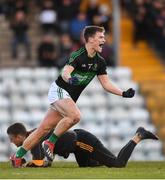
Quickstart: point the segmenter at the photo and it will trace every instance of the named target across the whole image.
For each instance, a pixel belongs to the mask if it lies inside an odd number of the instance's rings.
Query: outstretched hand
[[[130,98],[134,97],[135,93],[135,90],[133,88],[129,88],[127,91],[123,91],[122,96],[122,97],[126,98]]]

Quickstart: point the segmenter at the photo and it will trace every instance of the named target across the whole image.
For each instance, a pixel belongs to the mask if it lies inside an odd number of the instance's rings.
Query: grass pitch
[[[165,179],[165,162],[129,162],[126,168],[109,168],[102,166],[104,167],[90,168],[79,168],[76,163],[62,162],[58,162],[54,163],[52,167],[46,168],[21,168],[15,169],[11,167],[10,163],[6,162],[8,163],[0,163],[0,179]]]

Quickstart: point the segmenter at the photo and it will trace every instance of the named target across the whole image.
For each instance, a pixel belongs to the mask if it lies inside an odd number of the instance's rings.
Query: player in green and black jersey
[[[67,64],[68,65],[74,67],[74,69],[71,74],[71,78],[74,78],[78,81],[74,83],[75,84],[66,82],[62,77],[62,75],[60,75],[56,81],[56,84],[63,89],[64,89],[68,92],[72,99],[76,102],[81,93],[84,89],[97,74],[97,76],[107,74],[106,69],[106,63],[104,59],[97,53],[92,57],[90,57],[89,58],[88,53],[85,47],[83,47],[78,50],[72,53]]]
[[[97,26],[87,26],[84,30],[84,35],[85,45],[77,51],[72,53],[69,59],[67,64],[65,65],[61,74],[57,80],[51,84],[48,95],[48,99],[51,106],[46,115],[44,119],[36,130],[26,139],[21,147],[17,151],[15,157],[15,161],[14,167],[21,167],[21,159],[26,153],[29,150],[36,144],[38,143],[41,138],[51,130],[55,127],[54,133],[50,136],[48,140],[44,141],[43,146],[46,155],[49,160],[53,160],[53,150],[56,142],[58,138],[70,128],[74,125],[80,121],[81,115],[80,111],[75,102],[76,102],[79,96],[83,90],[90,82],[94,77],[96,75],[103,88],[108,92],[117,95],[124,97],[131,98],[134,96],[135,91],[131,88],[125,91],[123,91],[113,85],[110,81],[108,76],[106,72],[106,64],[104,59],[98,54],[102,52],[102,48],[105,42],[104,28]]]

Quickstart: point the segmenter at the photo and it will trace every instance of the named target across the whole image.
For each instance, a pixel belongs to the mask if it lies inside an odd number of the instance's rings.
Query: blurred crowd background
[[[103,50],[102,56],[106,58],[108,66],[114,66],[115,64],[113,57],[113,48],[112,39],[109,35],[112,29],[112,2],[109,0],[59,0],[55,1],[51,0],[32,0],[28,1],[22,0],[0,0],[0,16],[2,36],[1,39],[1,44],[8,46],[6,47],[3,46],[0,58],[2,62],[5,57],[5,63],[1,62],[2,65],[7,66],[7,61],[13,60],[13,61],[17,60],[19,65],[35,65],[47,67],[55,66],[55,67],[60,68],[65,64],[66,58],[70,53],[70,52],[79,48],[83,43],[83,39],[81,38],[82,30],[85,26],[90,24],[104,26],[107,36],[107,43]],[[134,25],[133,43],[136,47],[137,42],[141,40],[145,40],[164,58],[165,29],[164,31],[165,23],[165,3],[161,0],[151,1],[153,0],[120,0],[120,4],[121,8],[125,8],[128,12],[133,21]],[[24,47],[24,53],[19,47],[22,43]],[[20,60],[23,55],[25,60],[24,62]]]
[[[129,13],[130,16],[133,21],[134,25],[133,42],[135,46],[139,42],[137,41],[143,40],[147,41],[150,46],[155,49],[160,56],[164,59],[165,57],[165,46],[164,48],[165,40],[165,1],[161,0],[132,0],[134,1],[129,0],[125,0],[123,4]]]
[[[56,0],[58,1],[48,0],[38,1],[33,0],[29,1],[21,0],[11,1],[13,0],[8,0],[6,1],[1,1],[0,10],[1,19],[3,19],[7,26],[7,31],[11,31],[10,32],[11,37],[9,38],[10,44],[9,43],[10,48],[8,49],[13,60],[19,61],[21,54],[20,50],[18,49],[18,45],[23,44],[25,48],[25,57],[26,61],[34,61],[30,63],[40,66],[45,67],[54,67],[61,68],[65,64],[66,60],[71,51],[78,49],[83,43],[83,39],[81,37],[83,28],[87,25],[91,25],[92,24],[97,25],[104,26],[107,34],[110,32],[110,24],[112,19],[111,8],[111,4],[108,0],[103,4],[98,1],[94,0],[90,1],[68,0]],[[108,65],[113,64],[113,61],[110,60],[110,55],[112,48],[107,44],[104,49],[102,54],[108,61]]]
[[[164,71],[165,49],[165,0],[27,0],[0,0],[0,161],[7,161],[9,156],[13,151],[15,147],[11,145],[7,137],[6,130],[9,125],[15,122],[23,122],[28,130],[36,127],[43,118],[49,105],[47,99],[47,93],[50,83],[56,79],[60,70],[65,64],[70,53],[83,45],[82,31],[85,26],[90,25],[96,25],[103,26],[106,31],[106,41],[101,55],[105,58],[108,66],[107,71],[110,78],[119,87],[124,90],[131,87],[136,90],[136,97],[130,100],[105,93],[96,79],[89,86],[82,95],[78,103],[83,115],[81,121],[76,127],[88,130],[95,134],[110,149],[117,154],[120,149],[133,135],[137,127],[143,126],[158,134],[161,141],[154,142],[150,141],[139,144],[130,160],[164,160],[165,146],[165,76]],[[114,21],[118,23],[117,29],[114,28]],[[120,43],[116,51],[116,43]],[[115,12],[119,15],[115,18]],[[74,160],[71,156],[69,160]],[[117,57],[115,53],[119,53]],[[118,7],[116,10],[116,3]]]

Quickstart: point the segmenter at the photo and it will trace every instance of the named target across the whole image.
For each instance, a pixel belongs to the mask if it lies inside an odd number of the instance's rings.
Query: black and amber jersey
[[[85,151],[85,152],[90,154],[91,153],[96,149],[99,142],[101,143],[96,136],[95,136],[89,132],[85,130],[81,129],[76,129],[68,131],[58,138],[58,139],[55,145],[54,153],[64,157],[67,158],[70,153],[74,153],[78,150]]]
[[[71,72],[71,77],[75,77],[74,76],[78,78],[78,83],[75,85],[71,85],[66,82],[63,80],[61,74],[56,81],[56,84],[63,89],[65,89],[70,95],[75,102],[76,102],[81,93],[94,77],[100,75],[107,74],[106,69],[106,63],[104,59],[98,54],[100,53],[96,53],[94,57],[89,57],[87,51],[85,47],[83,47],[78,50],[71,53],[70,57],[67,63],[67,65],[70,65],[74,67],[74,69],[72,73]]]
[[[94,167],[102,165],[97,159],[96,161],[94,157],[93,159],[96,150],[101,147],[103,146],[100,140],[95,136],[89,132],[85,130],[81,129],[76,129],[68,131],[61,136],[60,136],[55,145],[54,153],[64,157],[64,158],[68,158],[71,152],[72,153],[76,156],[75,157],[77,162],[80,167]]]

